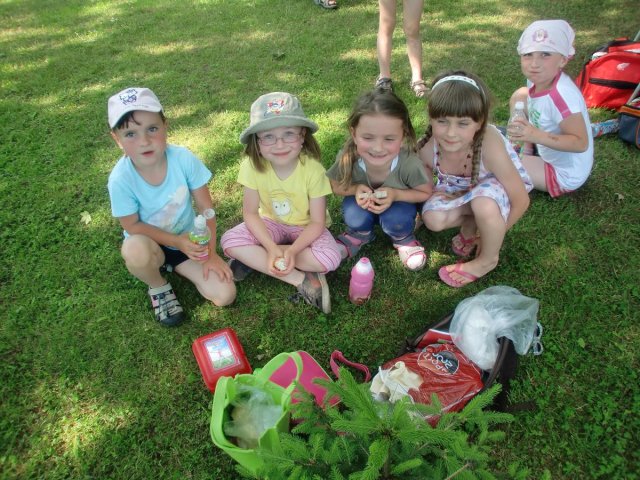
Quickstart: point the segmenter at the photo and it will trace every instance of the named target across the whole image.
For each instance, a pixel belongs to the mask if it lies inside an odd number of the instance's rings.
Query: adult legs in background
[[[417,97],[423,97],[429,90],[422,77],[422,41],[420,33],[420,22],[425,0],[403,0],[403,30],[405,34],[407,46],[407,53],[411,69],[411,79],[410,86]],[[393,34],[396,23],[396,0],[379,0],[379,26],[377,40],[377,51],[379,67],[379,76],[376,82],[376,87],[391,89],[391,59]]]
[[[391,79],[391,74],[390,66],[391,56],[393,32],[396,24],[396,0],[379,0],[379,25],[377,39],[377,52],[379,67],[379,79],[384,78]]]
[[[412,74],[411,83],[414,85],[423,80],[422,75],[422,39],[420,33],[420,22],[424,6],[424,0],[404,0],[403,5],[403,27],[406,38],[408,56]]]

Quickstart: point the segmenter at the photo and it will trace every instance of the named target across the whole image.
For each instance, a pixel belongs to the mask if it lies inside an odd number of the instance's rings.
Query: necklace
[[[436,161],[436,166],[438,178],[443,181],[449,184],[467,184],[471,176],[471,172],[467,175],[467,169],[468,165],[471,165],[472,151],[468,152],[464,161],[462,171],[462,175],[456,175],[443,172],[440,164],[441,152],[437,147],[435,151]]]

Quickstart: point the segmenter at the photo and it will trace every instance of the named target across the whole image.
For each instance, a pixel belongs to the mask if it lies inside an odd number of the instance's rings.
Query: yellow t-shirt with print
[[[310,222],[310,199],[322,197],[332,193],[331,185],[325,173],[325,169],[320,162],[307,156],[301,156],[301,160],[288,178],[282,180],[277,176],[270,163],[268,163],[264,172],[257,172],[247,157],[241,163],[237,181],[245,187],[258,191],[260,199],[259,214],[274,221],[288,225],[305,226]],[[326,217],[326,226],[330,226],[330,218],[327,210]]]

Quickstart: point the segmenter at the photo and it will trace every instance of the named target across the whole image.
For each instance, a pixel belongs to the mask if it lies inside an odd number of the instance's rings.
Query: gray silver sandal
[[[393,91],[393,83],[391,78],[387,77],[378,77],[375,84],[374,88],[377,89],[388,91]]]
[[[314,0],[314,3],[319,6],[326,9],[335,9],[339,6],[338,5],[336,0]]]

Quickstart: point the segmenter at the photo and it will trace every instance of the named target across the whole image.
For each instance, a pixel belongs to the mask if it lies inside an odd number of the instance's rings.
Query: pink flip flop
[[[448,271],[446,266],[441,267],[438,272],[438,274],[441,280],[448,285],[455,288],[459,288],[469,284],[480,278],[468,272],[461,270],[462,263],[458,262],[460,263],[456,263],[452,272]],[[454,272],[470,281],[466,282],[463,282],[453,279],[450,274]]]
[[[479,236],[475,235],[469,238],[464,237],[461,232],[453,237],[451,246],[454,253],[458,256],[462,257],[466,257],[470,256],[477,247],[477,243]],[[455,246],[456,240],[457,237],[462,247],[459,248]]]

